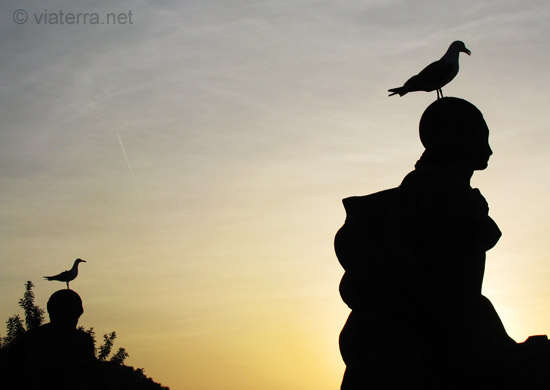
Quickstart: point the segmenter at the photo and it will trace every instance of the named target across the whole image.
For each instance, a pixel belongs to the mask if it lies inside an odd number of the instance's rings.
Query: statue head
[[[453,97],[444,97],[433,102],[424,112],[421,118],[419,128],[421,141],[426,150],[423,156],[427,163],[434,165],[444,165],[457,164],[472,170],[482,170],[486,168],[492,152],[488,142],[489,130],[481,112],[477,107],[465,100]]]
[[[47,310],[52,324],[64,324],[76,327],[79,318],[82,314],[84,310],[83,309],[82,301],[79,295],[71,289],[63,289],[52,294],[47,303]]]

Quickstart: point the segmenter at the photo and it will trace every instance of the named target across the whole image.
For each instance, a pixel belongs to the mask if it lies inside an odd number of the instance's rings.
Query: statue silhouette
[[[413,171],[406,176],[399,187],[365,196],[344,199],[347,218],[335,239],[336,254],[345,271],[340,286],[341,297],[352,310],[340,336],[340,349],[346,368],[341,388],[345,390],[408,389],[550,389],[550,344],[546,336],[533,336],[523,343],[517,343],[508,336],[498,315],[489,300],[481,294],[485,263],[485,253],[495,245],[502,234],[488,214],[488,205],[479,190],[470,188],[470,180],[475,170],[485,170],[492,152],[488,142],[489,130],[481,112],[472,104],[462,99],[446,97],[433,102],[424,112],[420,121],[420,138],[425,150]]]
[[[9,383],[15,389],[53,389],[58,390],[71,389],[75,390],[86,389],[103,389],[107,388],[98,373],[98,364],[95,357],[94,342],[91,336],[76,328],[79,318],[83,312],[82,300],[77,293],[69,289],[64,289],[53,293],[47,304],[47,308],[50,319],[50,323],[42,325],[25,333],[14,347]]]

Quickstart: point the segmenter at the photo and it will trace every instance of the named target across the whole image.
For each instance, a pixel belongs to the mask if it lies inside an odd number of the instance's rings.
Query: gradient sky
[[[6,1],[0,3],[0,124],[0,321],[20,311],[16,301],[23,295],[25,280],[34,281],[38,304],[44,307],[50,294],[65,286],[41,278],[67,269],[78,256],[87,260],[71,287],[82,296],[86,310],[79,324],[93,326],[99,335],[114,330],[119,334],[115,346],[124,346],[130,354],[129,363],[172,389],[337,389],[344,369],[336,341],[349,311],[337,293],[342,271],[333,252],[333,236],[346,217],[340,199],[397,186],[423,151],[416,132],[421,112],[436,98],[435,92],[387,98],[387,89],[398,86],[430,62],[439,58],[453,40],[462,39],[473,55],[460,57],[461,72],[443,93],[464,98],[481,108],[491,130],[492,156],[488,170],[475,174],[473,184],[483,192],[504,235],[489,255],[483,292],[493,301],[510,335],[520,342],[532,334],[550,334],[550,173],[549,84],[550,42],[550,4],[546,1],[289,1],[208,1]],[[75,13],[132,13],[132,25],[37,24],[32,14]],[[21,8],[30,16],[26,24],[15,24],[12,13]]]

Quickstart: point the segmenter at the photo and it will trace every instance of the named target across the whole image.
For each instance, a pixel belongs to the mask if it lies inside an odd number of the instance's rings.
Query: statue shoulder
[[[372,220],[381,215],[384,214],[397,197],[400,188],[392,188],[371,194],[362,196],[356,196],[345,198],[343,202],[347,217],[345,222],[353,222],[357,220]]]

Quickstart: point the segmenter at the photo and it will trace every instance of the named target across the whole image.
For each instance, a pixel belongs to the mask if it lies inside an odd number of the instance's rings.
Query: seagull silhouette
[[[55,280],[58,281],[66,282],[67,288],[68,290],[69,288],[69,282],[73,280],[77,277],[78,273],[78,267],[79,263],[83,262],[87,262],[86,261],[79,258],[77,258],[74,263],[72,268],[54,276],[44,276],[45,279],[49,281]]]
[[[458,60],[460,51],[470,55],[471,51],[466,48],[465,44],[461,41],[454,41],[440,60],[433,62],[425,68],[418,74],[412,77],[401,87],[390,89],[387,92],[392,92],[389,96],[397,94],[402,96],[409,92],[420,91],[430,92],[436,90],[438,99],[443,96],[441,88],[451,81],[457,75],[459,68]]]

